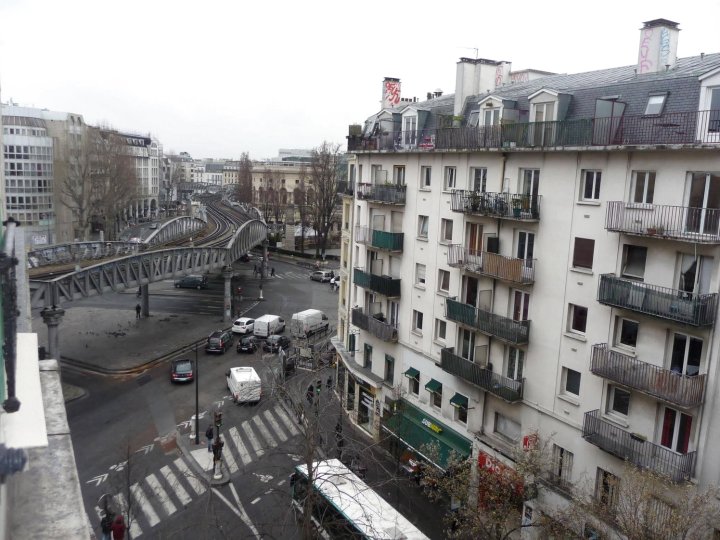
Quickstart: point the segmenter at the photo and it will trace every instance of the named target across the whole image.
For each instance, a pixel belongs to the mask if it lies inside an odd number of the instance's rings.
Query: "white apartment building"
[[[563,486],[590,479],[600,495],[610,489],[608,479],[622,475],[624,461],[679,479],[691,479],[703,485],[720,485],[718,401],[720,339],[715,333],[720,285],[720,53],[677,59],[678,23],[661,19],[646,22],[642,28],[637,64],[584,73],[559,75],[533,70],[513,72],[509,62],[463,58],[458,62],[455,94],[433,94],[424,102],[400,101],[398,79],[383,82],[383,109],[348,136],[349,178],[355,192],[344,201],[339,334],[334,343],[339,354],[339,384],[352,418],[411,467],[425,442],[439,443],[441,468],[452,450],[477,460],[479,466],[513,465],[513,449],[529,443],[532,432],[552,441],[554,464],[549,479]],[[527,502],[528,519],[536,506],[556,495],[543,489],[538,499]]]

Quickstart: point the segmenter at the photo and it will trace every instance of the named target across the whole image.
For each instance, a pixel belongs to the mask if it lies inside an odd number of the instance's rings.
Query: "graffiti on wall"
[[[400,102],[400,83],[395,81],[385,81],[384,101],[387,106],[397,106]]]
[[[669,65],[670,45],[670,34],[667,28],[662,28],[660,34],[660,57],[661,65]]]
[[[649,57],[650,51],[650,42],[653,35],[653,29],[644,29],[641,38],[639,60],[639,73],[649,72],[653,68],[653,63]]]

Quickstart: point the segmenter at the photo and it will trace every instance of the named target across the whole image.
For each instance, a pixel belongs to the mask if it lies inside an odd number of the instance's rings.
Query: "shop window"
[[[394,383],[394,367],[395,361],[393,357],[386,354],[385,359],[384,381],[392,386]]]

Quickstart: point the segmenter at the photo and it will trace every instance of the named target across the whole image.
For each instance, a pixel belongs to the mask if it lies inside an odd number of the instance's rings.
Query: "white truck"
[[[292,336],[297,337],[305,337],[319,331],[327,330],[329,326],[329,319],[322,311],[315,309],[308,309],[303,311],[293,314],[290,323],[290,328]]]
[[[235,403],[257,403],[261,400],[262,394],[261,379],[253,367],[234,367],[226,372],[227,386]]]
[[[255,319],[253,332],[256,337],[266,338],[273,334],[277,334],[283,332],[285,328],[285,320],[277,315],[266,314],[256,319]]]

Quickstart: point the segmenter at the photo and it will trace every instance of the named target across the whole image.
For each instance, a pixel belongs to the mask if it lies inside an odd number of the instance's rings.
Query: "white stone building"
[[[349,177],[355,191],[344,203],[338,350],[341,387],[354,420],[398,453],[404,464],[423,457],[420,446],[433,440],[441,445],[440,467],[451,450],[471,456],[482,466],[512,465],[513,449],[529,443],[527,436],[535,431],[551,441],[554,462],[548,485],[566,485],[589,479],[599,494],[611,498],[608,479],[622,475],[624,460],[679,480],[689,478],[703,485],[720,485],[720,462],[714,457],[720,438],[717,410],[719,337],[715,334],[720,280],[720,53],[676,58],[678,24],[659,18],[642,27],[637,64],[578,74],[556,75],[534,70],[512,72],[510,63],[481,59],[459,59],[455,94],[434,93],[425,102],[383,100],[383,109],[348,136]],[[388,78],[382,86],[385,99],[396,82]],[[527,519],[539,502],[527,502]],[[545,488],[539,499],[555,493]]]

